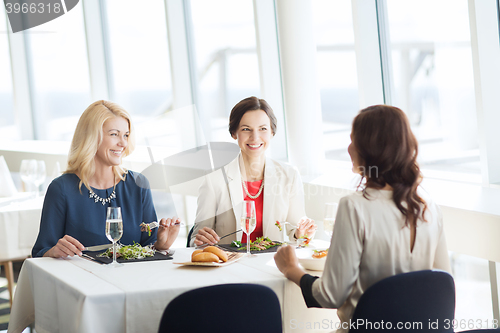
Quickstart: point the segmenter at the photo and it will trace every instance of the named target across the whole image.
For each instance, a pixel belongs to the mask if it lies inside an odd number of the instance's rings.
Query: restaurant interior
[[[239,148],[227,129],[230,110],[239,101],[252,95],[266,100],[275,111],[278,127],[266,156],[295,166],[302,178],[306,213],[318,226],[313,242],[318,248],[329,247],[331,236],[324,228],[325,204],[334,203],[356,191],[361,177],[353,172],[348,149],[353,118],[364,107],[379,104],[393,105],[405,111],[419,144],[418,159],[423,178],[421,186],[441,208],[455,289],[455,331],[494,327],[500,319],[498,280],[500,256],[500,145],[497,126],[500,122],[500,4],[493,0],[81,0],[52,21],[18,32],[12,32],[6,5],[0,13],[0,332],[111,332],[156,332],[167,301],[188,290],[220,283],[252,282],[273,288],[281,304],[284,332],[333,332],[334,326],[323,321],[339,322],[334,309],[306,309],[300,289],[284,278],[270,257],[214,269],[177,267],[174,263],[189,257],[188,236],[196,217],[199,189],[205,175],[227,164],[198,157],[201,150],[222,147]],[[66,170],[71,141],[80,115],[91,103],[100,100],[114,101],[130,113],[134,124],[136,151],[122,160],[124,167],[148,176],[157,217],[178,216],[182,222],[170,267],[160,270],[145,265],[143,271],[125,267],[111,273],[90,260],[66,260],[64,269],[55,264],[63,261],[29,259],[38,232],[46,187]],[[16,328],[8,326],[12,320],[11,301],[17,297],[27,300],[32,309],[15,316]],[[151,314],[151,322],[136,318],[135,309]],[[52,283],[51,271],[61,273],[61,283]],[[110,308],[114,309],[100,321],[94,317]],[[163,282],[174,287],[155,290]],[[138,286],[147,273],[152,277]],[[36,263],[27,268],[27,260]]]

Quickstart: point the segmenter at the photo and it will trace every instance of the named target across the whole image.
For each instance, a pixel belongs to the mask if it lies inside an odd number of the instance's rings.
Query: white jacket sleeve
[[[289,203],[287,216],[286,220],[293,225],[288,227],[287,234],[291,240],[294,239],[293,236],[295,232],[297,223],[301,220],[300,219],[306,216],[305,212],[304,191],[303,183],[300,176],[299,172],[294,168],[293,176],[291,184],[290,189]]]
[[[205,176],[203,181],[199,189],[199,193],[197,201],[197,210],[194,227],[192,235],[192,239],[190,241],[190,245],[194,247],[194,236],[199,232],[197,231],[204,227],[208,227],[215,230],[216,216],[217,206],[217,202],[212,183],[209,176]]]
[[[322,277],[313,282],[312,291],[313,296],[322,307],[329,308],[340,308],[351,292],[353,286],[359,275],[359,268],[363,251],[364,228],[361,216],[353,202],[347,197],[340,199],[331,243],[327,257],[324,271]]]

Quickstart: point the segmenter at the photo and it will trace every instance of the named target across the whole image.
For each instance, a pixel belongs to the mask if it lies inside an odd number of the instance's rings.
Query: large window
[[[324,0],[314,0],[313,4],[315,31],[315,36],[317,44],[317,60],[318,70],[317,74],[319,82],[322,112],[325,154],[327,159],[332,160],[351,161],[346,149],[350,142],[350,133],[352,120],[359,110],[358,88],[355,50],[354,45],[354,35],[351,6],[351,1],[347,0],[334,1]]]
[[[197,98],[197,108],[204,125],[204,133],[207,140],[216,141],[233,141],[228,132],[228,120],[230,111],[235,104],[242,99],[253,95],[260,96],[259,72],[252,1],[248,0],[235,1],[231,0],[192,0],[190,4],[192,15],[198,93]]]
[[[161,114],[172,106],[172,90],[167,33],[164,4],[164,0],[148,0],[147,6],[140,5],[134,0],[105,0],[109,49],[109,58],[111,89],[111,99],[121,105],[135,116],[135,120],[145,117]]]
[[[82,5],[77,5],[76,7],[59,18],[29,30],[25,35],[28,41],[27,52],[32,64],[32,73],[34,93],[32,102],[36,127],[37,139],[54,140],[71,140],[77,122],[81,114],[91,102],[90,93],[90,84],[82,9]]]
[[[476,112],[468,11],[468,2],[464,0],[423,1],[411,0],[404,1],[388,0],[387,7],[390,47],[390,59],[392,78],[391,104],[399,107],[407,113],[420,144],[419,161],[426,177],[449,178],[460,181],[481,182]]]
[[[150,162],[150,153],[155,162],[180,151],[182,136],[182,123],[170,113],[165,114],[172,109],[172,85],[166,20],[165,1],[161,0],[147,0],[147,7],[134,0],[105,0],[105,16],[108,45],[108,69],[110,84],[110,99],[124,107],[132,115],[137,133],[137,142],[139,146],[130,159]],[[153,196],[158,217],[177,215],[170,194],[163,191],[153,191]],[[177,210],[182,214],[182,202]],[[144,145],[148,146],[152,150],[146,151]],[[136,171],[143,170],[132,167]]]
[[[9,50],[8,39],[8,34],[0,32],[0,106],[0,139],[8,139],[15,140],[21,138],[16,124],[14,115],[12,78],[11,74]],[[0,10],[0,31],[7,31],[7,24],[5,15],[3,10]]]

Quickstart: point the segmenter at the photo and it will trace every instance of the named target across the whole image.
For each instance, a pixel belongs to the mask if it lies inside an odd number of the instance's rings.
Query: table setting
[[[32,321],[37,332],[149,332],[157,332],[160,319],[167,304],[177,296],[194,288],[227,283],[255,283],[267,286],[275,292],[282,306],[283,327],[285,332],[292,332],[290,321],[336,320],[336,310],[307,308],[303,299],[300,288],[285,278],[274,263],[274,253],[281,243],[264,251],[230,250],[224,244],[208,245],[197,248],[177,248],[161,253],[146,246],[118,243],[123,233],[123,225],[120,207],[110,207],[107,212],[104,232],[111,243],[87,247],[81,256],[61,258],[34,258],[26,260],[21,270],[10,318],[9,333],[21,333]],[[328,242],[313,239],[307,246],[300,242],[288,242],[295,247],[299,258],[310,256],[314,249],[325,250],[329,246]],[[146,248],[154,253],[152,257],[141,256],[134,259],[126,259],[119,256],[121,249],[134,246],[140,251]],[[250,207],[249,218],[243,212],[241,227],[249,235],[252,231],[252,215],[254,211]],[[155,221],[147,223],[137,223],[143,232],[149,232],[160,225]],[[195,262],[194,258],[201,254],[203,261],[210,257],[210,261]],[[315,275],[322,274],[320,270],[310,272]],[[107,257],[102,257],[103,253],[108,253]]]
[[[20,274],[8,332],[20,332],[34,320],[36,332],[51,332],[55,331],[76,332],[156,332],[162,313],[169,301],[184,292],[199,287],[224,283],[256,283],[266,285],[275,291],[283,306],[283,321],[300,318],[306,320],[317,317],[335,319],[335,310],[327,309],[307,309],[301,295],[300,288],[287,280],[275,266],[272,253],[262,253],[249,258],[244,256],[236,262],[230,265],[219,267],[201,267],[177,265],[173,262],[190,262],[194,248],[180,248],[175,251],[172,260],[125,262],[118,270],[78,256],[63,259],[45,258],[35,258],[26,260]],[[316,246],[314,240],[310,246]]]

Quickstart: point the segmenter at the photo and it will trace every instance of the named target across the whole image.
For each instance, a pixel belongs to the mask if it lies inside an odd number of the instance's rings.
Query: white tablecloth
[[[30,253],[38,234],[41,212],[43,201],[43,197],[27,199],[27,193],[20,193],[18,196],[10,198],[2,198],[0,201],[0,261],[23,258],[27,257]]]
[[[26,260],[21,271],[10,317],[9,332],[20,332],[34,320],[37,333],[54,332],[107,332],[157,332],[160,319],[167,304],[178,295],[198,287],[228,283],[255,283],[265,285],[274,290],[278,297],[282,308],[284,332],[328,332],[333,330],[334,323],[338,321],[335,309],[306,309],[299,287],[284,278],[274,264],[273,254],[263,254],[250,258],[243,258],[229,266],[213,268],[174,265],[173,262],[189,261],[192,249],[177,249],[173,260],[136,263],[128,263],[119,268],[112,268],[77,257],[65,259],[39,258]],[[315,322],[318,329],[309,329]],[[198,306],[193,303],[193,310]]]

